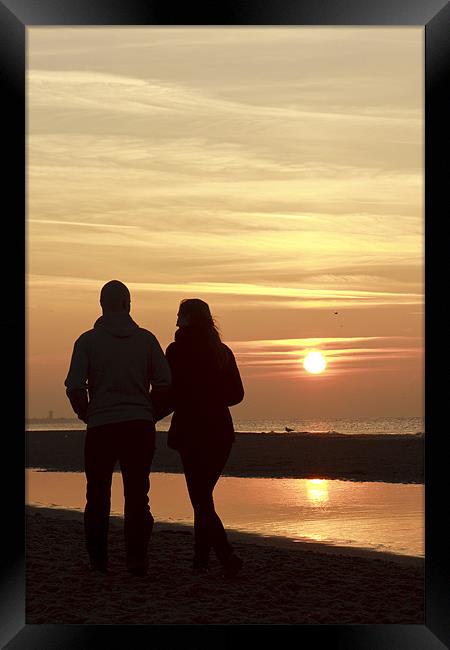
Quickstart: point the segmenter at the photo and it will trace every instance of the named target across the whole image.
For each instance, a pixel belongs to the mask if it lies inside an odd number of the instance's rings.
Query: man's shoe
[[[232,578],[236,576],[241,570],[243,566],[243,560],[233,553],[228,559],[224,565],[222,575],[226,578]]]
[[[144,577],[148,575],[148,573],[147,568],[143,567],[132,567],[134,568],[129,568],[127,569],[130,574],[137,577]]]
[[[90,560],[90,570],[94,572],[99,572],[105,574],[109,573],[108,572],[107,564],[105,562],[101,562],[96,560]]]
[[[194,564],[192,571],[193,575],[204,575],[209,573],[209,569],[208,565],[204,564],[203,565],[199,564]]]

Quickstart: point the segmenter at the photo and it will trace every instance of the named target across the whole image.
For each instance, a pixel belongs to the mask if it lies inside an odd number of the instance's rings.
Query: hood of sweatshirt
[[[128,313],[109,313],[111,314],[106,314],[98,318],[94,325],[94,329],[99,330],[103,330],[116,337],[123,338],[132,336],[139,328]]]

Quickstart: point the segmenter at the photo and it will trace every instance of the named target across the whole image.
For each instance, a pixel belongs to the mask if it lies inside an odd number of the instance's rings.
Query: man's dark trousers
[[[85,470],[87,481],[86,504],[84,516],[86,547],[92,565],[106,569],[108,561],[108,532],[110,509],[112,475],[117,461],[119,461],[124,485],[124,527],[127,570],[148,569],[148,546],[154,521],[150,511],[148,494],[150,486],[149,478],[155,447],[155,426],[153,422],[144,420],[132,420],[93,427],[87,429],[85,444]]]

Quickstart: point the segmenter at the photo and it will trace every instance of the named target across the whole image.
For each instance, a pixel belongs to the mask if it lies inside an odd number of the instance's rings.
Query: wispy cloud
[[[334,377],[343,373],[374,371],[389,368],[388,361],[396,361],[395,368],[401,368],[401,362],[411,359],[418,360],[423,356],[422,341],[417,337],[395,336],[368,336],[366,337],[342,337],[252,340],[248,341],[234,341],[230,343],[239,361],[240,366],[261,376],[266,376],[273,372],[278,375],[297,376],[308,375],[303,367],[303,361],[308,352],[313,350],[322,352],[327,362],[327,368],[322,377]],[[404,344],[399,346],[399,341]]]
[[[47,224],[63,226],[75,226],[85,228],[83,227],[91,228],[89,227],[104,229],[120,229],[118,230],[127,229],[132,229],[136,228],[136,226],[120,224],[112,224],[93,222],[79,222],[67,220],[60,220],[38,219],[30,219],[27,223],[36,224]]]
[[[34,70],[30,71],[28,87],[29,96],[35,107],[45,106],[70,110],[92,111],[96,110],[118,113],[141,114],[148,117],[153,113],[168,112],[183,113],[195,111],[198,116],[223,113],[250,122],[250,116],[257,119],[296,120],[322,121],[327,120],[350,123],[354,126],[360,124],[372,124],[380,121],[385,124],[389,122],[404,130],[405,113],[391,114],[385,112],[345,110],[306,110],[299,105],[280,106],[273,102],[258,105],[243,101],[239,102],[210,95],[182,84],[169,83],[156,79],[145,79],[79,70],[65,71]],[[420,126],[420,113],[410,113],[406,116],[417,126]],[[341,93],[343,89],[341,79],[339,86]],[[354,84],[356,79],[352,79],[348,84]],[[43,86],[47,92],[42,92]]]
[[[140,292],[154,292],[183,294],[187,293],[206,296],[213,295],[221,295],[246,296],[257,299],[261,297],[270,298],[285,298],[296,299],[285,303],[294,306],[316,306],[318,302],[322,304],[336,305],[343,302],[354,305],[405,304],[421,304],[422,298],[420,294],[395,292],[313,289],[293,287],[238,283],[210,282],[183,283],[127,282],[127,286],[133,291]],[[87,278],[30,275],[27,280],[28,286],[33,287],[75,287],[79,290],[92,289],[97,290],[107,279],[98,280]]]

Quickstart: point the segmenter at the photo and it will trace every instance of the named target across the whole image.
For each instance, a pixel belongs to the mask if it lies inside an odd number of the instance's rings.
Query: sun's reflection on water
[[[318,507],[323,507],[329,500],[328,481],[323,479],[310,479],[306,481],[306,488],[308,500],[310,501],[311,505]]]

